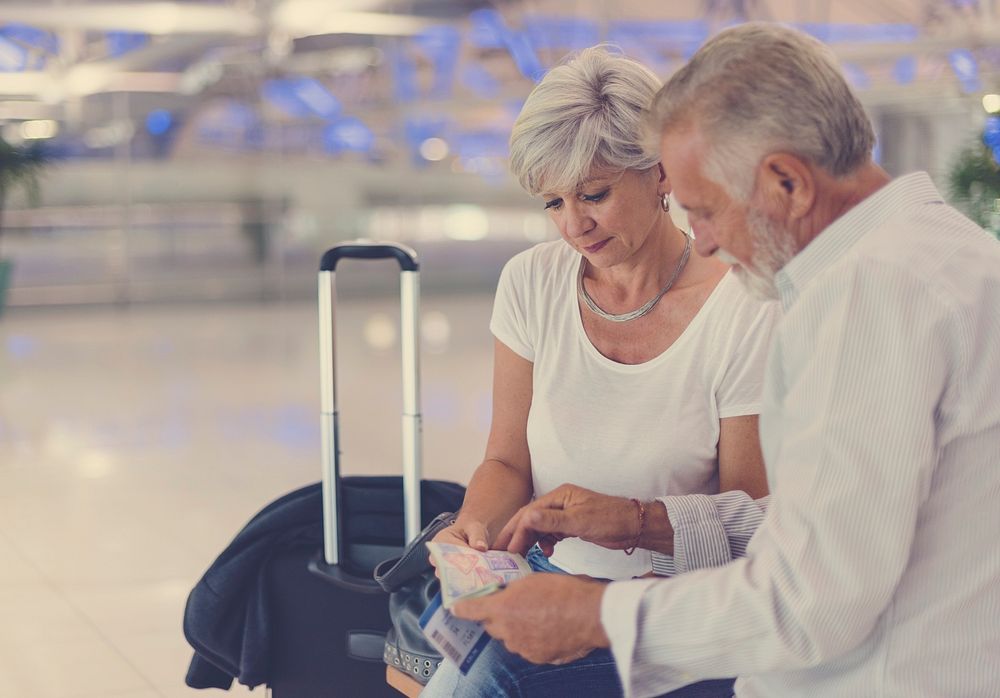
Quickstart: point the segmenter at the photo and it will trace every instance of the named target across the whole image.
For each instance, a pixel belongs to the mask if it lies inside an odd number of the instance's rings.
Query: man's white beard
[[[720,249],[715,255],[723,262],[733,266],[733,273],[751,295],[762,300],[774,300],[779,298],[775,277],[778,271],[794,257],[797,252],[791,235],[758,211],[751,208],[748,212],[747,221],[748,231],[752,244],[752,260],[750,266],[744,266],[730,254]]]

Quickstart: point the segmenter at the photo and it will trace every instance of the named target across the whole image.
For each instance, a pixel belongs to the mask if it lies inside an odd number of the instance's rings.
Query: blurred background
[[[999,230],[1000,8],[993,0],[682,0],[654,3],[632,0],[202,0],[181,1],[1,0],[0,13],[0,695],[48,698],[191,696],[182,681],[189,653],[179,629],[186,592],[244,521],[272,498],[319,477],[319,447],[315,283],[320,252],[340,240],[370,238],[405,241],[422,256],[424,474],[465,482],[481,456],[489,424],[492,345],[488,324],[495,281],[506,258],[555,234],[537,202],[526,196],[506,172],[507,137],[520,105],[537,80],[568,52],[601,42],[613,43],[666,78],[712,34],[734,23],[757,19],[791,23],[829,43],[876,124],[878,161],[893,175],[927,169],[941,190],[991,231]],[[397,277],[391,265],[342,265],[339,340],[345,472],[394,473],[400,461]]]

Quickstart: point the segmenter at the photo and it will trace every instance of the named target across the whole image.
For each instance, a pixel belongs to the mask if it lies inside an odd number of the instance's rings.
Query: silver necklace
[[[578,295],[592,312],[601,317],[612,322],[623,323],[642,317],[650,312],[663,296],[667,293],[681,273],[689,258],[692,242],[692,238],[690,234],[684,232],[686,240],[685,247],[673,273],[661,290],[651,299],[639,308],[623,314],[615,314],[609,313],[599,307],[586,290],[584,284],[584,273],[586,265],[586,258],[582,257],[578,272],[577,287]]]

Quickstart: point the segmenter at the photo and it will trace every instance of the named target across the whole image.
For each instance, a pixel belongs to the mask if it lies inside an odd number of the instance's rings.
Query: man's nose
[[[709,229],[705,226],[697,224],[692,224],[692,231],[694,238],[694,247],[696,252],[703,257],[710,257],[715,253],[718,247]]]

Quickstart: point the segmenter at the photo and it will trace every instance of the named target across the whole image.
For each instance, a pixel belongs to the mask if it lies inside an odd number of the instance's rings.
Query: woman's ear
[[[669,179],[666,174],[665,170],[662,163],[657,163],[658,173],[658,182],[662,185],[663,193],[670,193],[671,189]]]

